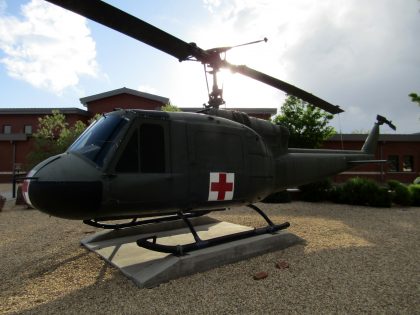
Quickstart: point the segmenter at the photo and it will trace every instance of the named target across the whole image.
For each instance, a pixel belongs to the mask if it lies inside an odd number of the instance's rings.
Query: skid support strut
[[[278,231],[289,227],[291,223],[287,222],[277,225],[272,222],[263,211],[254,205],[251,204],[247,206],[254,210],[263,217],[268,224],[267,226],[260,228],[255,228],[252,230],[240,232],[204,240],[202,240],[186,215],[181,212],[176,214],[184,221],[192,234],[194,238],[195,242],[182,245],[166,245],[156,243],[157,236],[151,236],[137,240],[137,245],[144,248],[155,251],[166,253],[170,253],[179,256],[185,255],[188,252],[222,244],[263,234],[273,234]]]

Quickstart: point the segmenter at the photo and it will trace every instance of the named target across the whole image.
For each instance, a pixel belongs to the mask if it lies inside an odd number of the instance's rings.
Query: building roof
[[[85,116],[89,116],[90,118],[90,114],[85,110],[77,108],[1,108],[0,111],[0,115],[47,115],[51,114],[53,110],[59,110],[60,113],[68,115],[69,114],[75,114]]]
[[[97,94],[81,98],[80,97],[80,102],[86,107],[87,107],[87,103],[97,100],[117,95],[122,94],[128,94],[152,100],[159,102],[163,104],[167,104],[171,102],[170,101],[169,98],[163,97],[156,95],[143,92],[136,90],[124,87],[117,89]]]
[[[415,133],[417,134],[380,134],[379,139],[379,141],[402,142],[420,142],[420,133]],[[341,141],[341,139],[344,141],[365,141],[367,137],[367,134],[335,134],[330,138],[326,141]]]
[[[243,112],[249,114],[266,114],[273,115],[277,113],[277,109],[275,108],[228,108],[226,109],[231,110]],[[185,112],[197,112],[203,110],[203,107],[196,107],[192,108],[181,108],[179,109]]]

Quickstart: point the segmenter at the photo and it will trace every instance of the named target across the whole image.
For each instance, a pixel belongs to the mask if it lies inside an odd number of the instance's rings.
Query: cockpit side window
[[[138,144],[139,146],[138,133],[138,128],[133,133],[122,154],[115,168],[116,171],[122,173],[131,173],[139,171],[139,151]]]
[[[148,123],[142,123],[139,128],[136,128],[130,137],[115,167],[115,171],[121,173],[166,173],[166,162],[165,135],[164,127],[160,124]]]
[[[141,173],[165,173],[165,146],[164,129],[162,125],[156,124],[152,124],[146,123],[141,125],[140,130],[140,157]]]

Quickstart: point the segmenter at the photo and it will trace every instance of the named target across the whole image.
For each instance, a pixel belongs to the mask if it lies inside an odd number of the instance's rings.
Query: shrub
[[[413,182],[413,184],[420,184],[420,177],[417,177]]]
[[[291,198],[290,193],[286,190],[282,191],[280,191],[272,194],[268,196],[260,202],[267,203],[287,203],[291,202]]]
[[[411,201],[412,201],[411,205],[414,206],[420,206],[420,184],[413,184],[408,187],[408,188],[411,194]]]
[[[299,185],[300,195],[300,199],[304,201],[316,202],[323,201],[329,198],[329,195],[332,188],[331,180],[327,178],[327,179],[300,186]]]
[[[403,206],[410,206],[411,204],[411,195],[410,191],[407,186],[395,180],[392,180],[388,181],[388,186],[392,193],[391,194],[391,198],[394,203]]]
[[[339,186],[335,186],[331,189],[330,196],[331,201],[335,203],[345,203],[343,190],[343,186],[341,185],[337,185]]]
[[[387,188],[382,187],[378,187],[378,191],[373,195],[369,205],[373,207],[391,207],[392,201],[391,195],[389,193]]]
[[[387,189],[383,188],[380,188],[378,184],[372,180],[361,178],[356,177],[348,180],[342,185],[336,187],[332,190],[331,197],[333,201],[339,203],[343,203],[355,205],[365,205],[377,207],[391,207],[391,199]]]
[[[367,205],[370,201],[375,193],[377,192],[378,188],[377,184],[373,181],[361,178],[352,178],[345,183],[343,187],[344,199],[347,203],[351,204],[360,205]]]

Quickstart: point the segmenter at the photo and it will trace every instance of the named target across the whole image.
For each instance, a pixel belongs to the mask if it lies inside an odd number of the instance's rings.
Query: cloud
[[[266,35],[269,40],[266,46],[255,45],[233,50],[227,57],[233,63],[242,63],[291,83],[333,103],[338,104],[346,111],[341,117],[343,132],[350,132],[355,129],[365,129],[369,127],[378,113],[388,116],[400,126],[399,132],[418,132],[420,126],[418,120],[418,107],[411,104],[407,95],[412,91],[420,91],[420,74],[418,70],[420,63],[420,39],[418,32],[420,25],[419,1],[374,0],[362,3],[354,0],[295,1],[287,0],[278,1],[258,0],[228,0],[221,3],[205,1],[214,22],[196,31],[205,35],[195,37],[205,39],[209,46],[229,45],[254,40]],[[280,105],[279,93],[267,90],[262,93],[256,83],[255,89],[249,88],[244,89],[260,96],[263,107]],[[276,98],[279,100],[277,104],[268,102]]]
[[[138,86],[137,90],[143,92],[151,94],[155,94],[155,96],[158,92],[158,90],[156,88],[146,84],[142,84]]]
[[[9,76],[27,82],[35,87],[45,89],[60,95],[66,88],[78,86],[80,76],[98,76],[98,66],[96,60],[96,50],[94,41],[87,26],[86,19],[43,1],[33,0],[21,7],[21,17],[9,16],[4,13],[0,15],[0,48],[5,55],[0,61],[5,67]]]

